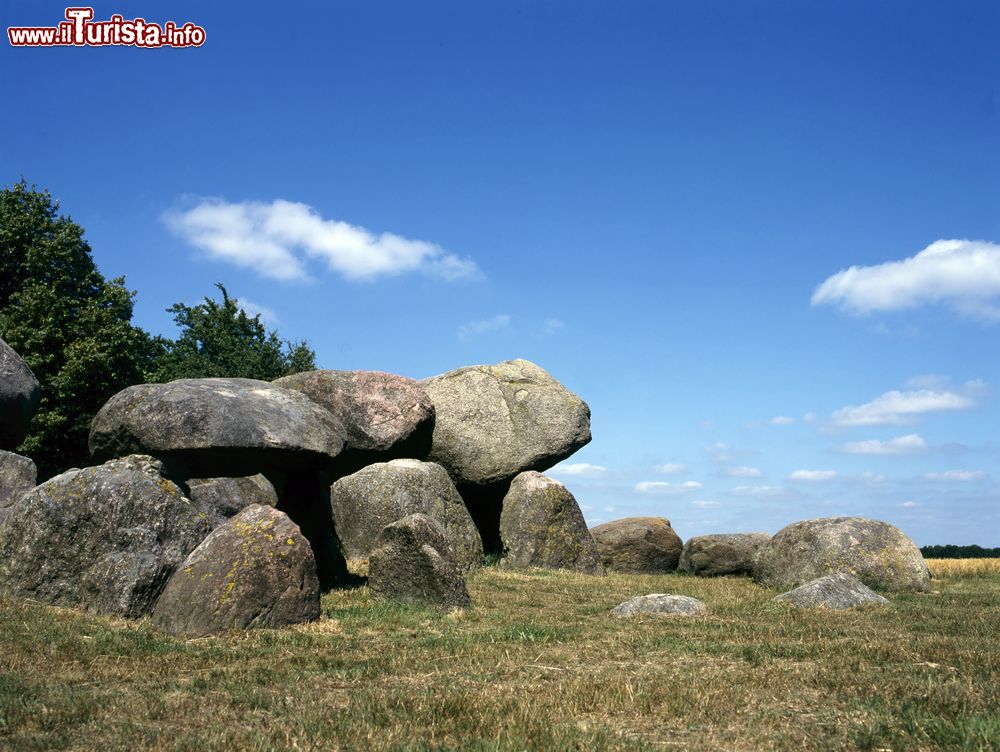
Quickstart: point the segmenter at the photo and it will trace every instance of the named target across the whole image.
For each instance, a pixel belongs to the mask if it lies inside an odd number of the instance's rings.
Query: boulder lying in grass
[[[27,434],[30,422],[38,407],[40,396],[40,386],[32,371],[16,352],[4,341],[0,338],[0,449],[14,450]]]
[[[53,478],[21,497],[0,527],[0,588],[11,595],[60,606],[82,606],[97,613],[127,617],[139,617],[150,613],[159,594],[178,565],[211,531],[208,513],[185,497],[178,486],[161,475],[162,463],[148,456],[130,456],[95,467],[71,470]]]
[[[693,616],[702,615],[708,611],[703,601],[688,596],[668,594],[650,594],[633,598],[622,603],[611,610],[611,614],[619,618],[636,616],[642,614],[650,614],[656,616]]]
[[[865,605],[884,605],[890,603],[887,599],[871,590],[853,575],[841,572],[815,579],[790,591],[775,597],[775,601],[783,602],[799,608],[821,608],[837,610],[849,609]]]
[[[278,503],[277,495],[273,486],[262,474],[237,477],[197,478],[186,480],[189,498],[209,512],[214,517],[213,524],[217,525],[234,516],[248,506],[257,505],[276,507]]]
[[[33,461],[26,457],[6,451],[0,450],[0,523],[8,516],[10,507],[26,493],[35,488],[37,480],[37,470]]]
[[[376,597],[385,600],[430,604],[446,608],[471,606],[471,601],[455,555],[447,540],[445,530],[437,520],[424,514],[411,514],[385,527],[381,533],[369,560],[369,588]]]
[[[610,570],[627,573],[663,573],[676,569],[683,543],[666,518],[654,517],[636,517],[611,521],[590,529],[604,566]]]
[[[320,596],[315,562],[309,543],[286,515],[271,507],[252,504],[212,532],[185,560],[169,580],[153,611],[153,623],[165,632],[197,637],[233,629],[273,628],[315,620],[320,615]]]
[[[794,587],[827,574],[843,571],[853,574],[868,586],[888,591],[929,591],[930,583],[928,569],[918,548],[901,530],[885,522],[855,517],[838,517],[801,521],[785,527],[759,549],[754,561],[754,580],[767,587]]]
[[[363,559],[368,557],[384,527],[410,514],[426,514],[440,523],[461,567],[467,569],[481,565],[483,558],[482,540],[463,501],[447,473],[439,464],[410,459],[400,459],[370,465],[353,474],[337,480],[330,488],[330,502],[335,528],[344,553],[348,558]]]
[[[740,575],[752,574],[754,557],[759,549],[771,539],[768,533],[736,533],[734,534],[714,534],[694,537],[685,542],[678,564],[678,570],[701,576]]]
[[[506,550],[502,563],[504,567],[519,568],[537,567],[571,569],[587,574],[604,575],[604,568],[595,542],[587,527],[576,500],[564,485],[535,471],[528,471],[517,475],[504,499],[500,520],[500,534]]]

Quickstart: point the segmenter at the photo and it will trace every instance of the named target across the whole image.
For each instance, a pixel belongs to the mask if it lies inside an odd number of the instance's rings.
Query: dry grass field
[[[933,559],[927,560],[928,567],[933,577],[966,576],[993,576],[1000,577],[1000,558],[970,558],[968,559]]]
[[[1000,578],[996,563],[967,572],[953,563],[931,562],[936,577],[932,594],[892,596],[892,606],[841,613],[795,610],[769,602],[774,593],[739,578],[701,579],[679,575],[586,577],[558,571],[507,572],[491,566],[469,577],[475,609],[451,613],[373,603],[365,587],[324,596],[322,620],[300,628],[182,641],[160,635],[146,623],[129,623],[36,605],[0,601],[0,748],[11,750],[535,750],[869,750],[1000,749]],[[614,620],[607,611],[628,596],[666,591],[699,597],[711,608],[709,616],[687,619]]]

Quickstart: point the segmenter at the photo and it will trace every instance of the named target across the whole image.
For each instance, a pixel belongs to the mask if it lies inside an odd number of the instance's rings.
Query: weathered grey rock
[[[277,495],[273,486],[262,474],[248,476],[190,479],[186,482],[189,498],[207,511],[213,518],[213,527],[235,516],[245,508],[254,505],[276,507],[278,503]]]
[[[0,588],[10,595],[62,606],[82,606],[98,613],[128,617],[148,615],[171,574],[184,559],[210,532],[208,514],[183,495],[179,487],[161,475],[162,463],[148,456],[131,456],[94,467],[70,470],[45,482],[19,499],[0,528]]]
[[[9,512],[10,507],[27,492],[35,488],[37,480],[37,470],[33,460],[7,451],[0,450],[0,524],[5,519]]]
[[[471,605],[465,582],[454,554],[446,538],[444,529],[436,519],[423,514],[411,514],[385,527],[381,533],[369,560],[369,588],[376,597],[387,600],[428,603],[444,607],[467,607]]]
[[[840,610],[866,605],[884,605],[890,603],[887,599],[871,590],[853,575],[844,572],[840,572],[818,578],[774,598],[773,600],[787,603],[798,608],[820,608]]]
[[[434,404],[436,415],[430,460],[443,465],[459,485],[470,484],[482,485],[508,481],[524,470],[544,470],[569,456],[590,441],[590,412],[586,403],[558,382],[542,368],[526,360],[512,360],[493,365],[466,367],[421,381]]]
[[[622,603],[611,610],[611,614],[619,618],[636,616],[642,614],[651,614],[655,616],[694,616],[703,614],[707,612],[705,604],[699,600],[689,596],[666,594],[650,594],[633,598]]]
[[[32,371],[16,352],[4,341],[0,338],[0,449],[15,449],[27,434],[30,422],[38,407],[40,396],[40,386]]]
[[[752,574],[754,557],[759,549],[771,539],[768,533],[735,533],[733,534],[714,534],[694,537],[685,542],[678,564],[678,570],[701,576],[739,575]]]
[[[636,517],[611,521],[590,529],[604,566],[610,570],[631,573],[661,573],[675,570],[682,547],[682,540],[673,529],[669,520],[658,517]]]
[[[563,484],[534,471],[528,471],[517,475],[504,499],[500,520],[500,534],[507,553],[502,560],[503,566],[515,568],[539,567],[573,569],[587,574],[604,575],[604,569],[595,541],[588,530],[581,511],[574,497]]]
[[[153,611],[153,623],[165,632],[197,637],[233,629],[274,628],[315,620],[320,615],[320,596],[315,561],[309,544],[295,524],[283,513],[269,506],[253,505],[247,507],[215,530],[189,555],[169,580]]]
[[[242,476],[273,468],[284,470],[328,467],[345,447],[341,426],[332,414],[300,393],[257,380],[229,378],[183,379],[164,384],[147,384],[129,387],[111,398],[94,417],[90,434],[90,450],[96,460],[140,452],[180,462],[193,477]]]
[[[435,419],[434,406],[426,391],[413,379],[376,371],[315,370],[279,378],[273,382],[276,386],[301,392],[336,416],[344,428],[347,446],[342,457],[346,464],[360,467],[375,462],[398,458],[426,458],[430,450]]]
[[[929,591],[930,585],[928,569],[918,548],[901,530],[885,522],[856,517],[838,517],[801,521],[783,528],[759,549],[754,561],[754,580],[768,587],[794,587],[827,574],[843,571],[853,574],[868,586],[889,591]]]
[[[345,556],[356,559],[367,558],[385,526],[410,514],[421,513],[434,518],[441,524],[461,568],[466,569],[481,565],[483,558],[483,548],[479,533],[462,499],[445,470],[438,464],[409,459],[399,459],[384,463],[377,463],[336,481],[330,488],[330,501],[334,525]]]

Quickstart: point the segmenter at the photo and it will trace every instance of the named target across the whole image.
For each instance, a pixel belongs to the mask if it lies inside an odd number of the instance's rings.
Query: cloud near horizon
[[[789,479],[798,481],[817,482],[827,481],[836,477],[837,473],[833,470],[807,470],[803,469],[794,471],[789,475]]]
[[[867,403],[860,405],[850,405],[835,411],[831,414],[830,425],[834,427],[844,427],[912,424],[925,414],[936,412],[969,410],[979,406],[975,396],[982,393],[986,387],[980,379],[965,383],[960,391],[923,389],[908,391],[891,390]]]
[[[609,471],[606,467],[588,463],[569,463],[557,465],[548,471],[550,474],[589,477],[597,477],[602,476]]]
[[[430,242],[409,239],[389,232],[375,234],[364,228],[337,220],[325,219],[306,204],[277,199],[269,203],[255,201],[233,202],[212,198],[202,198],[193,207],[166,212],[161,219],[172,232],[213,259],[250,269],[264,277],[284,281],[303,281],[311,279],[306,263],[312,259],[325,263],[328,269],[350,281],[370,281],[379,277],[418,272],[449,281],[477,276],[481,273],[473,260],[457,256]]]
[[[816,288],[811,298],[811,305],[836,305],[846,312],[857,315],[865,315],[878,311],[897,311],[932,304],[942,304],[962,314],[990,321],[1000,321],[1000,245],[985,241],[973,241],[961,239],[940,239],[912,257],[871,266],[853,266],[829,277]]]
[[[501,330],[508,327],[511,320],[511,316],[507,314],[500,314],[487,319],[469,322],[461,325],[458,329],[457,335],[460,340],[465,341],[484,334]]]
[[[703,485],[696,481],[687,481],[680,484],[673,484],[668,482],[658,481],[651,481],[637,483],[634,490],[639,493],[653,495],[670,495],[684,493],[701,489]]]
[[[843,453],[869,455],[892,456],[919,453],[927,450],[927,445],[925,440],[917,434],[909,434],[886,441],[870,440],[844,443],[838,450]]]

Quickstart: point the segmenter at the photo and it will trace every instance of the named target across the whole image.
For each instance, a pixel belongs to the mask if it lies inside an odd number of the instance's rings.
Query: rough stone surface
[[[446,538],[444,529],[436,519],[423,514],[411,514],[385,527],[381,533],[369,560],[369,588],[376,597],[387,600],[429,603],[444,607],[467,607],[471,605],[465,582],[454,554]]]
[[[212,515],[215,526],[236,515],[245,508],[254,505],[276,507],[278,503],[277,495],[273,486],[263,474],[249,476],[190,479],[186,482],[189,498]]]
[[[426,391],[413,379],[376,371],[315,370],[283,377],[272,382],[279,387],[299,391],[332,413],[343,426],[347,444],[343,459],[359,467],[375,462],[398,458],[426,458],[430,450],[435,419],[435,408]]]
[[[754,556],[759,549],[771,539],[768,533],[735,533],[733,534],[714,534],[694,537],[685,542],[678,564],[678,570],[701,576],[739,575],[748,575],[752,573]]]
[[[703,614],[707,612],[706,606],[699,600],[689,596],[666,594],[650,594],[633,598],[622,603],[611,610],[611,614],[619,618],[636,616],[642,614],[651,614],[655,616],[694,616]]]
[[[754,561],[754,580],[768,587],[794,587],[824,575],[842,571],[852,573],[868,586],[889,591],[929,591],[930,585],[928,569],[918,548],[901,530],[885,522],[857,517],[839,517],[805,520],[785,527],[758,551]]]
[[[636,517],[612,521],[590,529],[604,566],[610,570],[632,573],[661,573],[671,571],[676,568],[682,547],[682,541],[672,527],[668,519],[656,517]]]
[[[37,480],[37,468],[31,459],[6,451],[0,450],[0,524],[7,517],[10,507],[27,492],[35,488]]]
[[[153,611],[153,624],[167,632],[194,637],[235,629],[274,628],[318,619],[320,612],[320,596],[315,561],[309,544],[295,524],[283,513],[269,506],[251,505],[212,532],[185,560],[169,580]]]
[[[604,568],[595,542],[586,526],[582,513],[573,496],[564,485],[535,471],[528,471],[518,475],[511,484],[510,489],[504,499],[500,520],[500,534],[507,552],[502,560],[503,566],[518,568],[536,567],[573,569],[588,574],[604,574]]]
[[[261,381],[231,378],[179,379],[165,384],[147,384],[130,387],[112,397],[99,411],[92,424],[90,435],[90,449],[96,460],[133,453],[145,453],[179,462],[194,476],[237,476],[251,474],[270,468],[286,469],[321,468],[331,464],[344,448],[342,428],[334,416],[302,394]]]
[[[173,571],[210,532],[209,515],[183,495],[179,487],[161,475],[162,463],[148,456],[131,456],[94,467],[70,470],[45,482],[21,498],[0,527],[0,588],[9,594],[61,606],[82,606],[98,613],[128,617],[147,615]]]
[[[348,558],[363,559],[367,558],[385,526],[410,514],[421,513],[434,518],[440,523],[461,567],[467,569],[481,565],[483,558],[483,548],[479,533],[462,499],[445,470],[438,464],[409,459],[401,459],[370,465],[331,484],[330,501],[334,525],[344,553]]]
[[[890,603],[887,599],[871,590],[854,576],[848,573],[840,572],[813,580],[790,591],[775,597],[773,600],[787,603],[800,608],[848,609],[864,605],[884,605]]]
[[[488,484],[508,481],[524,470],[544,470],[569,456],[590,441],[590,410],[585,402],[558,382],[542,368],[526,360],[512,360],[493,365],[464,367],[420,382],[434,403],[436,415],[430,459],[446,468],[457,484]]]
[[[39,383],[29,367],[7,343],[0,339],[0,449],[15,449],[25,437],[40,400],[40,388]]]

